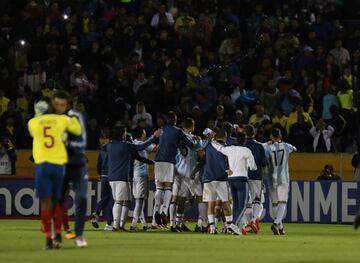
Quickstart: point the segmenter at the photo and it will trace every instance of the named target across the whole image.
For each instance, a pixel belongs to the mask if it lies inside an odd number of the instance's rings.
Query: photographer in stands
[[[326,164],[324,168],[321,172],[317,179],[318,180],[331,180],[335,181],[337,180],[341,180],[340,176],[334,173],[333,166],[329,164]]]

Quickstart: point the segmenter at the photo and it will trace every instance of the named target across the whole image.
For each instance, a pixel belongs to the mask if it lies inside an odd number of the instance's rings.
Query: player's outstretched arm
[[[197,135],[196,137],[189,138],[184,132],[180,130],[179,134],[180,140],[178,141],[182,142],[187,146],[194,150],[198,147],[199,149],[198,143],[198,139]]]
[[[226,147],[222,145],[217,142],[213,141],[212,144],[213,147],[218,151],[225,155],[229,155],[230,153],[230,147]]]
[[[146,164],[153,165],[154,163],[155,162],[151,160],[143,157],[137,152],[134,153],[134,158],[139,161]]]
[[[158,138],[161,136],[161,130],[159,129],[157,129],[152,136],[147,139],[147,140],[142,143],[138,144],[130,144],[131,146],[131,150],[132,152],[136,152],[144,150],[149,146]]]

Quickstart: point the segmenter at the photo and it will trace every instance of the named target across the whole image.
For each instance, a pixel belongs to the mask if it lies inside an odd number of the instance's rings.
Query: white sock
[[[253,209],[252,204],[251,206],[247,206],[244,213],[244,217],[247,222],[245,223],[249,224],[253,216]]]
[[[124,227],[127,219],[128,218],[128,214],[129,208],[126,206],[122,206],[122,210],[120,222],[120,227]]]
[[[274,220],[276,219],[278,207],[278,204],[274,205],[273,203],[272,209]]]
[[[144,199],[142,199],[141,209],[140,216],[140,220],[143,226],[147,226],[147,224],[144,212],[145,208],[146,200]]]
[[[226,222],[225,228],[226,227],[228,227],[231,223],[232,225],[233,217],[232,215],[231,215],[229,216],[225,216]]]
[[[163,189],[156,189],[156,191],[154,197],[154,206],[153,211],[154,209],[154,215],[157,212],[159,212],[160,208],[161,201],[163,193]]]
[[[199,215],[198,222],[198,226],[202,226],[206,227],[207,226],[206,222],[207,214],[207,204],[203,202],[199,203],[198,204],[198,211]]]
[[[274,222],[277,224],[280,224],[282,221],[285,211],[286,207],[286,203],[280,203],[279,202],[278,207],[275,220]]]
[[[171,227],[175,227],[176,221],[175,215],[176,213],[176,204],[175,202],[171,202],[170,205],[169,211],[170,217],[170,223]]]
[[[263,210],[263,205],[260,203],[254,203],[253,208],[253,216],[252,220],[254,223],[257,218],[261,219],[260,218]]]
[[[163,203],[163,207],[161,208],[163,208],[161,212],[165,214],[167,216],[168,216],[168,212],[169,208],[172,195],[172,193],[171,189],[166,189],[164,192]]]
[[[119,228],[120,224],[121,210],[121,205],[115,202],[113,208],[113,227],[115,228]]]
[[[177,226],[181,226],[183,222],[184,214],[177,213],[176,216],[176,224]]]
[[[135,202],[135,206],[134,210],[132,223],[132,227],[136,227],[137,223],[141,213],[142,203],[142,199],[136,199]]]
[[[215,229],[215,216],[213,214],[209,215],[208,213],[208,220],[210,227],[211,230]]]

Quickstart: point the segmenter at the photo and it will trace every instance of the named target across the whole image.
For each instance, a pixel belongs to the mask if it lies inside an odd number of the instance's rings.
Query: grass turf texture
[[[0,220],[0,263],[24,262],[45,263],[99,262],[103,263],[108,262],[167,262],[174,263],[195,262],[199,263],[222,262],[267,262],[360,262],[360,255],[359,244],[360,232],[353,230],[352,226],[348,225],[285,224],[287,236],[274,236],[270,230],[270,224],[262,224],[262,229],[259,235],[248,234],[247,236],[215,235],[192,233],[173,233],[163,230],[150,230],[146,232],[131,233],[117,232],[116,233],[93,229],[88,221],[85,236],[89,244],[87,248],[82,249],[76,248],[71,240],[64,240],[63,247],[59,250],[45,251],[43,235],[40,231],[40,221],[34,220]],[[101,222],[100,228],[105,225]],[[193,229],[193,224],[189,225]]]

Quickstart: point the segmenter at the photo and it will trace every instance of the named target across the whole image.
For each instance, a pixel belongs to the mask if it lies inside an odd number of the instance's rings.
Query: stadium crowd
[[[88,149],[97,149],[108,137],[109,128],[116,123],[124,125],[131,131],[136,127],[142,127],[149,131],[160,125],[161,115],[173,109],[181,119],[192,117],[195,121],[195,133],[199,134],[205,128],[219,127],[228,122],[242,126],[249,123],[257,128],[257,140],[264,142],[269,140],[272,127],[281,128],[283,136],[301,152],[354,152],[359,134],[359,117],[358,113],[360,61],[360,29],[343,22],[341,2],[332,0],[316,1],[255,1],[177,0],[159,1],[155,0],[133,1],[98,0],[76,1],[6,1],[2,2],[0,22],[0,111],[1,137],[6,138],[17,148],[31,148],[31,138],[24,134],[24,128],[33,114],[33,103],[41,97],[52,97],[56,89],[64,89],[71,92],[74,108],[86,115],[88,142]]]

